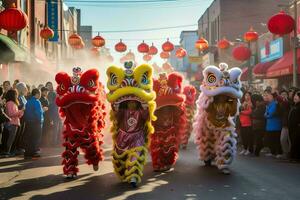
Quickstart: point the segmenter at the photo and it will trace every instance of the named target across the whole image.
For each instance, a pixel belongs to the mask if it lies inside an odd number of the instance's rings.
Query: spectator
[[[16,86],[20,81],[17,79],[16,79],[13,84],[12,88],[15,89],[17,89]]]
[[[20,126],[18,129],[15,141],[12,148],[15,152],[17,155],[25,153],[24,152],[24,140],[25,124],[24,115],[20,120]],[[27,102],[26,97],[28,93],[28,90],[26,84],[22,82],[19,82],[16,86],[19,96],[18,97],[19,104],[18,109],[21,110],[25,110],[25,107]]]
[[[279,155],[276,157],[287,159],[290,152],[290,142],[288,130],[288,118],[290,107],[288,97],[288,93],[286,90],[282,90],[280,93],[280,95],[277,99],[278,103],[278,109],[277,109],[281,118],[282,123],[282,127],[280,139],[283,155]]]
[[[297,92],[296,92],[293,99],[294,99],[294,105],[291,109],[288,118],[288,125],[289,133],[291,141],[291,151],[290,155],[292,160],[299,160],[300,158],[300,115],[300,91],[299,91]]]
[[[251,95],[249,92],[245,92],[243,98],[242,97],[242,102],[241,109],[239,117],[240,121],[240,125],[241,129],[240,131],[242,139],[243,146],[243,150],[240,153],[240,155],[248,155],[251,153],[253,153],[253,148],[254,136],[252,132],[252,122],[251,118],[252,110],[253,105],[251,99]]]
[[[43,113],[44,112],[40,101],[39,100],[41,96],[41,92],[37,89],[33,89],[32,92],[31,96],[32,96],[27,102],[25,112],[26,131],[25,135],[26,139],[25,152],[24,157],[27,158],[33,158],[40,157],[40,154],[38,153],[39,149],[40,142],[42,134],[42,125],[44,120]]]
[[[10,117],[10,121],[5,125],[8,132],[9,133],[6,148],[6,156],[10,156],[14,154],[11,153],[11,148],[16,136],[17,130],[20,125],[20,119],[23,115],[24,113],[24,109],[20,110],[18,108],[19,103],[18,100],[18,94],[16,90],[14,89],[10,89],[6,94],[6,106],[5,111],[8,117],[9,116]]]
[[[269,147],[271,151],[271,154],[266,154],[276,156],[279,154],[281,154],[280,137],[281,132],[282,128],[282,124],[280,116],[278,114],[278,103],[275,99],[277,95],[269,90],[265,90],[264,95],[264,97],[267,103],[266,110],[264,115],[266,119],[266,139]]]
[[[62,122],[60,118],[58,108],[55,101],[56,101],[56,93],[54,89],[53,84],[50,82],[48,82],[47,81],[46,86],[49,90],[48,96],[49,104],[49,113],[50,121],[53,122],[52,131],[52,140],[51,140],[53,145],[57,145],[60,144],[60,140],[59,142],[62,126]]]
[[[5,99],[5,96],[9,89],[10,91],[11,87],[10,81],[4,81],[3,84],[3,92],[2,99]]]
[[[1,149],[5,150],[5,148],[6,148],[2,142],[3,127],[4,123],[6,123],[10,121],[10,119],[6,114],[4,111],[4,103],[2,99],[3,92],[3,88],[1,86],[0,89],[0,133]]]
[[[52,124],[49,117],[49,113],[48,108],[49,110],[48,92],[49,91],[46,87],[42,87],[41,90],[41,96],[40,101],[42,105],[44,111],[44,121],[43,125],[42,142],[43,144],[48,145],[49,141],[49,134],[51,131],[51,124]]]
[[[259,156],[260,152],[263,147],[263,143],[265,132],[265,120],[264,115],[266,108],[264,100],[262,96],[260,95],[254,95],[252,99],[253,99],[254,107],[252,114],[252,124],[255,141],[255,149],[254,154],[255,156]]]

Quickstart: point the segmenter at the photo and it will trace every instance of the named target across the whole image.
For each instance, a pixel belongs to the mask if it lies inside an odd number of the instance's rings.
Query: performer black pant
[[[249,150],[252,154],[253,153],[254,137],[254,135],[252,131],[252,127],[251,126],[249,127],[241,127],[240,133],[241,133],[243,147],[245,150]]]

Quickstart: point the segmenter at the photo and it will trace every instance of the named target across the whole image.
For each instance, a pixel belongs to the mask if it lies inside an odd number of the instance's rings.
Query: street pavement
[[[121,183],[113,172],[109,148],[105,149],[106,160],[100,163],[99,172],[94,172],[91,166],[84,165],[83,155],[80,155],[80,171],[76,180],[67,180],[63,178],[60,154],[62,149],[60,148],[49,148],[43,149],[43,156],[37,160],[25,160],[20,157],[0,159],[0,199],[17,199],[50,200],[54,199],[65,200],[73,200],[77,199],[84,200],[119,200],[123,199],[150,200],[234,200],[300,200],[300,164],[277,160],[278,159],[263,156],[259,157],[242,156],[238,156],[232,166],[232,175],[221,175],[215,167],[205,167],[198,159],[195,145],[191,144],[187,150],[182,150],[178,161],[174,170],[166,173],[153,173],[150,162],[145,166],[143,181],[138,188],[134,189],[127,184]]]

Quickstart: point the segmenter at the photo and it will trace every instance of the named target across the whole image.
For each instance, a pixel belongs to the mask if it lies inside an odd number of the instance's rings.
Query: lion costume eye
[[[92,80],[91,79],[88,83],[88,87],[94,87],[95,86],[95,82]]]
[[[64,91],[65,89],[65,88],[64,84],[61,84],[59,88],[60,88],[61,91]]]
[[[142,77],[141,83],[145,85],[149,84],[148,76],[148,72],[145,72]]]
[[[117,85],[117,76],[115,74],[111,73],[110,76],[110,85]]]
[[[215,83],[217,79],[215,75],[213,73],[209,73],[207,77],[207,82],[211,84],[211,83]]]

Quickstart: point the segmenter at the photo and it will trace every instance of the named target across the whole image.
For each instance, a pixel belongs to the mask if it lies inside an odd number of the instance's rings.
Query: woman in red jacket
[[[254,135],[252,132],[252,121],[251,117],[253,104],[252,105],[251,94],[250,92],[245,92],[243,98],[242,97],[242,102],[240,114],[239,116],[241,129],[240,131],[243,145],[243,149],[240,153],[240,155],[248,155],[253,152]]]

